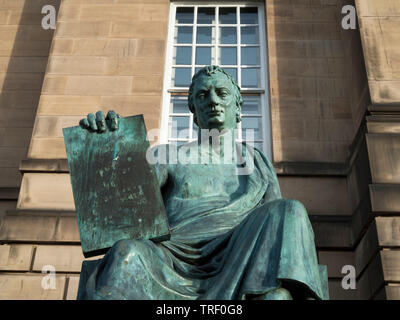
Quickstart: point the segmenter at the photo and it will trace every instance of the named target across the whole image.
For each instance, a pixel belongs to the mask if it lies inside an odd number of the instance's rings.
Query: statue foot
[[[289,291],[283,288],[278,288],[273,290],[263,295],[257,296],[259,297],[254,298],[254,300],[293,300],[292,296]]]

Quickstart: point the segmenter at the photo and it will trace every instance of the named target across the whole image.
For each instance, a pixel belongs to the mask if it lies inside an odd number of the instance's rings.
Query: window
[[[265,24],[263,3],[226,3],[220,4],[201,2],[190,4],[186,2],[179,3],[173,2],[171,6],[166,70],[164,79],[163,114],[161,133],[161,142],[182,144],[197,139],[197,127],[193,121],[193,117],[187,106],[187,94],[192,76],[201,68],[207,65],[214,64],[218,65],[233,76],[240,87],[244,102],[242,108],[242,121],[238,125],[239,141],[251,141],[245,135],[245,129],[254,129],[254,145],[266,153],[270,157],[269,115],[267,93],[266,47],[264,26]]]

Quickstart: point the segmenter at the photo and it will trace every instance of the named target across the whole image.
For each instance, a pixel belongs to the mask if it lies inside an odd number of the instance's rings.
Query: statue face
[[[237,123],[236,116],[239,112],[236,101],[234,87],[231,81],[221,72],[217,72],[209,76],[204,74],[197,78],[194,87],[193,92],[194,116],[200,129],[216,129],[220,130],[227,129],[235,129]]]

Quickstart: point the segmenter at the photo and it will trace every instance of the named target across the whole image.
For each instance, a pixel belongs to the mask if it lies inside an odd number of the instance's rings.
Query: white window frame
[[[260,88],[253,88],[241,89],[242,96],[251,93],[258,94],[260,101],[262,127],[263,153],[272,161],[272,140],[270,115],[268,69],[267,48],[265,24],[266,23],[265,14],[265,4],[262,2],[244,2],[240,1],[232,2],[221,2],[221,3],[209,1],[202,3],[202,1],[193,2],[185,1],[170,2],[169,24],[168,29],[167,46],[163,87],[161,124],[159,142],[163,144],[168,143],[168,131],[170,102],[172,93],[186,92],[188,88],[175,88],[171,86],[171,81],[173,66],[174,39],[175,29],[175,16],[177,7],[194,7],[196,12],[198,7],[258,7],[259,44],[260,52]],[[215,44],[211,45],[216,51],[219,44],[218,12],[218,8],[216,12]],[[240,60],[241,46],[240,42],[236,45],[239,47],[237,58],[238,64],[234,66],[237,70],[238,83],[240,83],[241,72],[240,71]],[[193,75],[195,48],[192,42],[192,75]],[[193,42],[196,42],[196,20],[194,22]],[[193,115],[190,113],[189,127],[193,128]],[[239,123],[237,128],[241,129],[241,123]],[[240,33],[238,29],[238,36],[240,40]],[[240,137],[237,141],[242,141]],[[217,64],[218,60],[213,63]]]

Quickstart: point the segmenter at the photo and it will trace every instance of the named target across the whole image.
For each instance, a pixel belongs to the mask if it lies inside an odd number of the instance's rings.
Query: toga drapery
[[[246,145],[243,149],[253,155],[254,167],[250,174],[238,177],[234,175],[235,166],[179,164],[156,165],[161,181],[164,174],[169,175],[163,193],[171,234],[170,240],[157,243],[150,240],[119,240],[102,259],[83,263],[78,295],[79,299],[244,299],[267,293],[272,290],[290,283],[292,287],[308,296],[318,299],[328,299],[326,269],[318,264],[313,231],[304,207],[299,201],[282,199],[276,174],[272,165],[266,157],[256,149]],[[235,192],[221,192],[224,183]],[[216,181],[226,181],[221,184]]]

